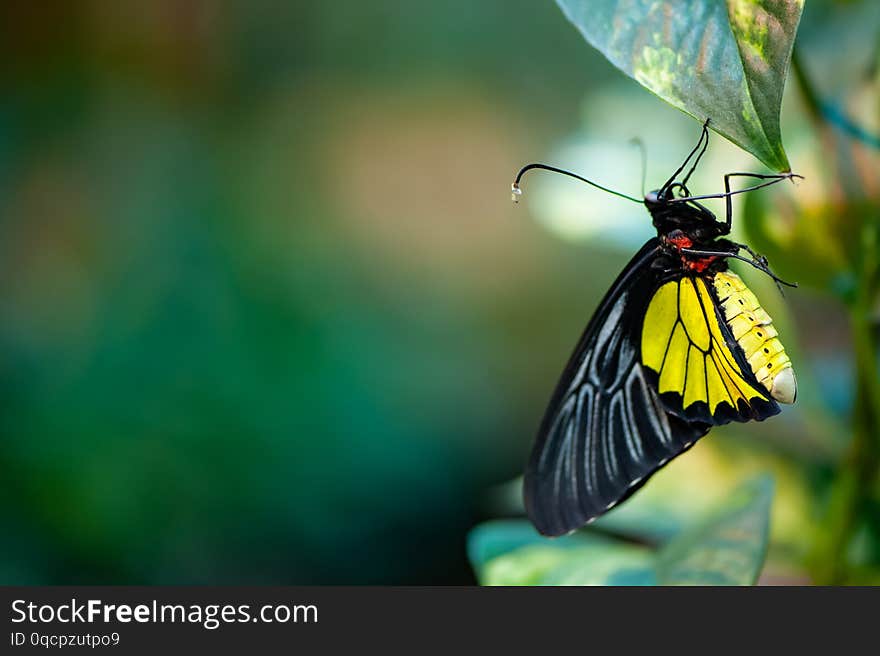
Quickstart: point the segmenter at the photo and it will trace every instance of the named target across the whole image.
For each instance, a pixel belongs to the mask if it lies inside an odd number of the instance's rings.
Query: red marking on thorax
[[[718,259],[718,256],[709,256],[694,258],[694,256],[682,253],[682,249],[687,249],[693,247],[693,240],[684,233],[670,235],[666,237],[666,241],[676,247],[681,257],[682,262],[687,269],[701,273],[705,271],[714,261]]]
[[[677,236],[670,236],[666,238],[666,241],[676,246],[679,250],[683,248],[688,248],[692,247],[693,243],[691,239],[687,235],[681,234]]]
[[[689,269],[702,273],[717,259],[717,256],[704,257],[696,260],[689,260],[683,256],[682,259],[684,263]]]

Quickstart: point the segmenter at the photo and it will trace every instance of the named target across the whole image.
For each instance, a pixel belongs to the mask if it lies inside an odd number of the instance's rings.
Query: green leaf
[[[530,544],[541,544],[543,539],[530,523],[520,520],[492,520],[475,527],[468,536],[467,545],[468,557],[473,568],[478,571],[488,562],[504,554]]]
[[[564,13],[588,41],[621,70],[666,101],[702,121],[711,117],[711,127],[775,170],[787,172],[790,168],[781,140],[779,114],[793,45],[803,6],[803,0],[680,0],[675,2],[652,0],[557,0]]]
[[[545,539],[546,545],[534,544],[525,546],[488,562],[479,578],[482,585],[656,585],[653,555],[648,549],[620,543],[600,541],[592,545],[569,548],[557,546]]]
[[[543,578],[549,570],[565,562],[568,555],[563,550],[552,546],[530,545],[521,548],[510,554],[503,555],[488,562],[482,570],[478,570],[478,578],[481,585],[489,586],[540,585]]]
[[[535,569],[534,562],[541,562],[544,557],[539,550],[534,552],[522,551],[526,547],[543,547],[551,544],[553,553],[565,554],[569,550],[590,546],[613,544],[610,539],[589,532],[579,532],[551,540],[540,535],[529,522],[522,520],[492,520],[475,527],[468,536],[467,545],[468,556],[472,566],[482,581],[482,574],[488,564],[502,556],[515,551],[522,554],[523,563],[528,562],[528,569]]]
[[[724,504],[667,544],[657,556],[657,574],[661,585],[753,585],[757,580],[765,559],[769,536],[769,519],[773,493],[773,480],[765,475],[737,489]]]
[[[653,555],[649,549],[625,544],[599,545],[570,553],[568,557],[546,572],[541,580],[541,585],[575,586],[596,585],[657,585]]]
[[[735,490],[725,501],[671,540],[662,549],[653,549],[603,536],[587,529],[559,538],[545,538],[536,533],[530,523],[524,520],[503,520],[488,522],[475,528],[468,537],[468,555],[482,585],[747,585],[756,581],[764,561],[769,536],[769,515],[773,492],[772,478],[763,477]]]

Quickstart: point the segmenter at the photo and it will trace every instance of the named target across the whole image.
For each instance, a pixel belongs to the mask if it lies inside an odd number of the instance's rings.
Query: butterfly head
[[[709,209],[694,201],[684,200],[691,194],[682,183],[673,183],[663,188],[645,193],[644,203],[650,214],[659,236],[663,237],[673,233],[685,233],[694,244],[705,244],[724,234],[724,226]]]

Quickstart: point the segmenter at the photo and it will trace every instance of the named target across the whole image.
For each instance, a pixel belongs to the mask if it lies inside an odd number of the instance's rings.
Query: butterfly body
[[[714,425],[765,419],[780,412],[778,402],[793,403],[797,389],[791,364],[769,316],[742,280],[728,268],[728,259],[742,259],[775,278],[762,257],[726,238],[730,231],[730,212],[722,222],[687,191],[686,180],[674,182],[681,169],[659,190],[646,194],[643,201],[657,232],[628,263],[596,309],[565,368],[542,421],[524,477],[524,499],[528,515],[541,533],[553,536],[573,531],[628,498],[657,470],[690,447]],[[739,255],[742,249],[753,255],[751,261]]]

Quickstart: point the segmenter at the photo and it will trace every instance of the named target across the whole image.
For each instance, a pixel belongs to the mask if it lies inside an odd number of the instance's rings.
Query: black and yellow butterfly
[[[794,403],[797,385],[791,364],[769,316],[740,278],[727,267],[727,259],[741,259],[782,283],[768,268],[767,261],[746,246],[724,238],[731,230],[731,196],[798,176],[731,173],[724,176],[725,193],[692,196],[686,185],[709,143],[708,120],[697,144],[680,167],[659,189],[646,194],[642,200],[616,192],[574,174],[541,164],[530,164],[520,171],[513,185],[514,201],[521,192],[518,181],[529,169],[543,169],[562,173],[647,206],[657,232],[630,261],[601,302],[570,358],[545,413],[525,474],[524,497],[528,516],[542,534],[556,536],[575,530],[629,497],[667,462],[689,448],[714,425],[764,419],[780,412],[777,402]],[[726,199],[726,218],[723,222],[697,201],[709,198]],[[737,191],[729,190],[732,177],[751,177],[765,182]],[[693,158],[693,163],[683,179],[677,179]]]

